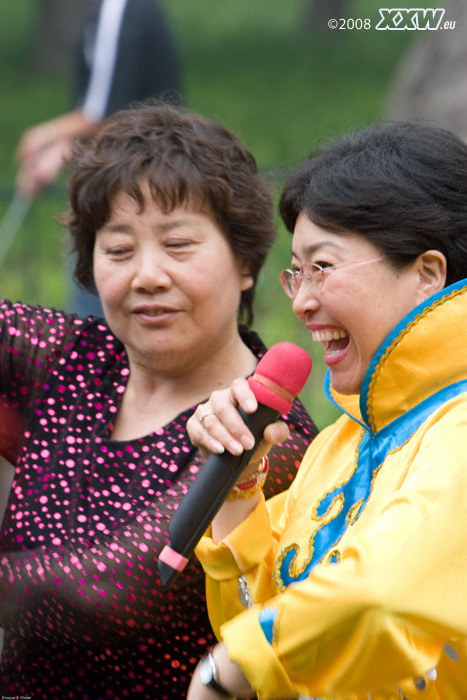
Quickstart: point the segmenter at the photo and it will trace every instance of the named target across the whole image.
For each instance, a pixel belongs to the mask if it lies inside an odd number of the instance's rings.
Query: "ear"
[[[253,275],[252,277],[249,267],[245,261],[240,264],[241,286],[241,291],[243,292],[253,287],[254,283]]]
[[[444,288],[447,274],[447,268],[446,259],[443,253],[437,250],[427,250],[417,258],[417,264],[418,280],[417,293],[419,297],[419,303]]]
[[[254,283],[253,277],[249,274],[244,274],[246,275],[242,275],[241,287],[241,291],[243,292],[253,287]]]

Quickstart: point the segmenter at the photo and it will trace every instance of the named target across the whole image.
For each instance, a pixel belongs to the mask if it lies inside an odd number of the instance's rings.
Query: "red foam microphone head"
[[[300,393],[310,373],[312,362],[310,356],[301,348],[289,342],[280,342],[270,348],[260,360],[253,375],[248,378],[249,384],[259,403],[266,405],[282,414],[288,413],[291,409],[294,398]]]

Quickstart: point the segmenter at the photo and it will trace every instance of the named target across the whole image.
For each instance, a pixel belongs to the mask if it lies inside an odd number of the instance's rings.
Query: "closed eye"
[[[133,249],[129,247],[120,247],[116,248],[108,248],[105,252],[108,257],[115,259],[123,259],[131,255],[133,251]]]
[[[170,249],[183,249],[188,247],[194,243],[191,241],[174,241],[166,244],[166,247]]]
[[[172,239],[165,242],[165,248],[168,254],[172,256],[177,260],[182,261],[189,260],[195,251],[196,249],[197,242],[189,239]]]

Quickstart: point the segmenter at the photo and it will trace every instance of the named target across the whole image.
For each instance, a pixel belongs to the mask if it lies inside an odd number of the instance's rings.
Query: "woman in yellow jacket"
[[[289,491],[266,502],[261,492],[265,469],[258,469],[258,460],[287,433],[282,422],[267,427],[264,442],[239,480],[249,488],[234,488],[196,550],[205,569],[211,622],[221,642],[201,661],[190,686],[189,700],[214,700],[221,697],[280,699],[307,698],[346,700],[466,700],[467,687],[467,145],[448,132],[432,127],[390,122],[339,140],[309,158],[288,180],[279,205],[283,220],[293,235],[291,269],[280,274],[283,287],[293,301],[293,309],[323,348],[328,371],[325,388],[330,399],[340,406],[344,414],[314,440]],[[237,380],[228,391],[214,393],[196,412],[188,426],[193,442],[208,451],[237,453],[252,447],[252,438],[235,407],[254,412],[257,403],[245,380]]]

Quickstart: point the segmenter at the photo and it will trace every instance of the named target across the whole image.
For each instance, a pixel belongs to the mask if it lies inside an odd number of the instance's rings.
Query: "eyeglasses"
[[[312,286],[317,284],[322,285],[328,273],[344,268],[350,268],[377,262],[382,261],[382,257],[374,259],[347,263],[337,264],[333,266],[324,267],[317,263],[305,263],[300,268],[295,270],[289,269],[282,270],[280,274],[280,278],[284,291],[290,298],[294,299],[298,292],[304,279],[306,279]]]

